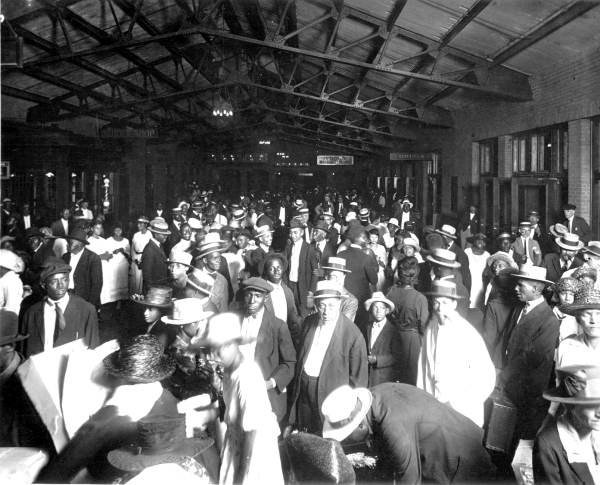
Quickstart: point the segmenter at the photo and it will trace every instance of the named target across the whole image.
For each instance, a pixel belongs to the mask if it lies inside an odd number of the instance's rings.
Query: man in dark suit
[[[369,372],[369,387],[386,382],[396,382],[402,373],[400,367],[403,348],[399,333],[387,317],[395,308],[394,303],[385,297],[382,292],[375,292],[372,297],[365,302],[365,307],[369,313],[370,319],[367,329],[367,341]]]
[[[285,255],[288,262],[287,282],[294,295],[295,301],[299,314],[304,317],[308,313],[307,304],[307,298],[309,291],[314,291],[318,277],[318,256],[314,248],[304,241],[304,225],[299,220],[293,219],[290,223],[290,231],[289,231],[291,242],[285,249]]]
[[[545,254],[543,266],[547,269],[547,279],[553,282],[558,281],[565,271],[582,266],[583,260],[577,257],[577,252],[585,246],[576,234],[567,233],[555,239],[556,244],[560,249],[560,254],[554,253]]]
[[[359,329],[340,312],[340,301],[343,296],[337,283],[329,281],[319,281],[314,296],[318,312],[307,317],[303,325],[301,340],[294,380],[294,390],[289,418],[290,426],[314,434],[320,434],[322,430],[322,422],[321,406],[326,396],[339,386],[347,384],[353,387],[366,386],[368,381],[367,356],[365,341]]]
[[[240,314],[242,321],[241,331],[243,336],[253,339],[254,343],[240,345],[241,352],[248,359],[254,360],[261,369],[271,406],[281,425],[283,421],[287,410],[287,395],[286,390],[294,375],[296,359],[296,353],[287,324],[265,308],[265,298],[272,290],[271,285],[263,278],[251,277],[241,282],[241,288],[243,292],[243,305]]]
[[[337,244],[332,243],[329,236],[332,231],[327,225],[324,220],[320,220],[313,228],[312,233],[312,241],[311,245],[316,251],[318,258],[319,267],[331,257],[336,255]]]
[[[148,228],[152,235],[152,237],[146,245],[142,253],[141,264],[143,283],[143,290],[146,294],[151,286],[156,286],[165,285],[168,280],[168,269],[167,258],[164,249],[164,245],[170,233],[167,223],[159,219],[153,219]]]
[[[58,258],[54,258],[47,261],[41,274],[42,285],[48,295],[45,299],[34,304],[26,311],[23,317],[22,328],[24,334],[29,334],[29,338],[24,343],[23,356],[27,357],[78,339],[83,339],[85,345],[91,348],[96,347],[99,343],[99,336],[97,314],[94,306],[75,294],[68,293],[69,275],[71,267]]]
[[[517,237],[511,246],[513,253],[513,259],[519,264],[529,263],[538,266],[542,266],[542,253],[538,242],[531,238],[531,223],[528,221],[524,221],[519,224],[519,231],[520,237]]]
[[[545,254],[551,250],[549,242],[548,232],[540,223],[540,213],[536,210],[531,210],[528,214],[528,219],[531,224],[531,239],[537,241],[543,254]]]
[[[459,228],[461,239],[461,247],[466,249],[467,245],[467,239],[472,236],[482,231],[480,229],[481,224],[480,219],[476,206],[470,205],[468,211],[464,213],[459,222]]]
[[[171,213],[172,219],[169,224],[168,228],[170,232],[164,245],[164,250],[165,254],[169,254],[171,249],[181,240],[181,226],[183,223],[183,217],[181,208],[177,207],[172,209]]]
[[[468,291],[470,291],[471,285],[471,276],[469,268],[469,260],[461,247],[456,242],[457,237],[456,234],[456,230],[452,225],[444,224],[440,229],[436,229],[435,232],[441,235],[444,240],[447,249],[455,253],[456,255],[456,260],[460,265],[460,272],[462,276],[462,283]]]
[[[516,290],[517,297],[523,304],[515,307],[505,328],[503,339],[503,367],[498,377],[497,386],[501,391],[517,408],[517,419],[515,439],[533,440],[545,417],[548,409],[548,403],[541,397],[550,382],[553,366],[554,353],[558,342],[559,330],[559,322],[542,295],[545,286],[552,283],[546,279],[546,268],[529,265],[513,275],[517,278]]]
[[[53,236],[65,238],[69,234],[70,230],[70,210],[67,208],[63,208],[61,211],[61,217],[57,220],[53,222],[50,227],[52,232]]]
[[[565,219],[562,224],[567,227],[569,233],[577,234],[584,243],[589,242],[592,238],[592,232],[590,227],[586,221],[581,217],[575,215],[576,207],[574,204],[568,203],[561,206],[564,213]]]
[[[103,283],[103,279],[101,261],[99,256],[85,248],[88,243],[85,232],[80,229],[76,229],[67,236],[69,248],[69,251],[63,255],[64,262],[72,268],[70,272],[69,288],[74,293],[98,308],[100,307],[100,295]]]

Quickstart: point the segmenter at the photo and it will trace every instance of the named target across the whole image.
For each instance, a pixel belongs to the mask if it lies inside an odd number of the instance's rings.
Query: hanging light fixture
[[[213,97],[213,107],[212,116],[218,118],[227,118],[232,117],[234,113],[228,89],[225,87],[218,89]],[[225,60],[225,39],[222,38],[221,62],[217,75],[219,82],[226,77],[225,64],[224,66]],[[225,23],[223,13],[224,6],[222,6],[221,18],[223,19],[222,28],[225,31]]]

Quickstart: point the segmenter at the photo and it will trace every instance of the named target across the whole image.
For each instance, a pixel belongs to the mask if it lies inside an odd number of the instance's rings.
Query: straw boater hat
[[[21,341],[28,338],[28,335],[23,335],[19,334],[18,323],[18,315],[14,312],[9,311],[5,308],[0,308],[0,346],[2,346]]]
[[[191,254],[185,251],[177,250],[173,251],[173,249],[170,253],[169,258],[166,262],[169,264],[179,264],[187,266],[191,268],[195,268],[192,264],[192,260],[193,258]]]
[[[359,212],[359,219],[365,221],[363,220],[368,220],[368,219],[370,215],[370,210],[367,208],[361,208]]]
[[[560,310],[564,313],[571,315],[575,315],[584,310],[600,310],[600,290],[590,287],[586,285],[582,285],[575,293],[573,303],[561,306]]]
[[[586,247],[583,248],[582,251],[584,253],[594,254],[595,256],[600,257],[600,241],[589,241]]]
[[[297,209],[299,209],[303,207],[304,205],[303,200],[301,199],[296,199],[293,203],[293,207]]]
[[[137,472],[151,466],[167,463],[177,463],[183,461],[185,457],[193,457],[208,449],[215,441],[211,438],[186,438],[186,431],[185,416],[180,414],[176,416],[154,415],[144,417],[137,422],[137,433],[136,442],[129,445],[109,452],[107,457],[110,464],[121,470],[129,472]]]
[[[486,263],[487,267],[491,267],[494,262],[499,261],[503,261],[510,267],[514,269],[518,269],[518,265],[510,255],[502,251],[499,251],[487,258]]]
[[[103,362],[106,372],[113,376],[121,378],[131,383],[149,383],[162,380],[171,375],[175,369],[175,363],[172,358],[164,354],[164,348],[156,336],[146,334],[136,336],[125,343],[116,351],[104,358]]]
[[[559,237],[564,234],[568,232],[568,228],[562,224],[558,223],[554,224],[549,227],[549,233],[555,237]]]
[[[453,299],[457,300],[459,299],[463,299],[463,296],[458,295],[457,292],[456,284],[450,281],[444,280],[433,280],[431,284],[431,291],[424,293],[424,295],[432,297],[444,297]]]
[[[259,238],[269,233],[273,233],[275,231],[268,225],[261,225],[263,226],[259,226],[256,228],[254,238]]]
[[[560,247],[572,251],[577,251],[584,247],[584,243],[580,240],[579,235],[571,233],[565,233],[555,239],[556,244]]]
[[[187,221],[188,224],[192,230],[193,231],[198,231],[203,228],[202,227],[202,223],[198,218],[190,217]]]
[[[446,224],[445,224],[439,229],[435,229],[435,232],[441,235],[449,238],[455,240],[457,239],[456,232],[456,228],[450,225]]]
[[[332,256],[328,258],[326,263],[321,266],[322,269],[333,270],[340,271],[346,273],[351,273],[351,270],[347,269],[346,260],[343,258]]]
[[[530,264],[525,264],[520,267],[518,272],[512,274],[512,276],[520,280],[522,279],[536,281],[544,283],[547,285],[550,285],[554,283],[546,279],[546,275],[547,271],[545,267],[534,266]]]
[[[371,298],[367,299],[364,305],[366,310],[369,311],[372,304],[377,302],[381,302],[385,304],[389,307],[391,313],[394,311],[395,307],[394,303],[391,300],[387,299],[383,293],[378,291],[379,292],[374,292]]]
[[[441,248],[435,248],[430,255],[428,255],[426,259],[430,262],[436,265],[451,268],[460,268],[461,264],[456,260],[456,254],[449,250]]]
[[[164,286],[153,286],[155,287],[150,287],[145,295],[134,295],[130,298],[135,302],[144,306],[162,308],[168,308],[172,306],[172,288]]]
[[[556,369],[557,376],[561,379],[561,384],[556,388],[551,389],[543,393],[543,397],[548,400],[565,404],[588,405],[600,405],[600,366],[588,365],[573,365]]]
[[[333,218],[334,216],[333,212],[329,209],[324,209],[321,215],[321,217],[329,217]]]
[[[532,225],[530,221],[521,221],[519,224],[519,228],[523,228],[530,229],[532,228]]]
[[[150,223],[148,229],[153,233],[165,235],[170,235],[171,233],[165,220],[161,218],[154,218]]]
[[[197,250],[198,253],[197,258],[199,259],[212,253],[217,252],[222,252],[226,250],[228,246],[227,242],[220,239],[220,232],[209,232],[204,238],[202,242],[198,245]]]
[[[338,298],[342,299],[348,297],[342,293],[341,288],[336,282],[328,280],[323,280],[317,282],[316,288],[313,297],[315,299],[334,298]]]
[[[366,388],[361,387],[353,389],[348,385],[343,385],[334,390],[326,397],[321,406],[321,411],[324,417],[322,434],[323,438],[341,441],[348,437],[361,422],[368,413],[372,403],[372,393]]]
[[[241,221],[245,219],[247,215],[246,211],[245,210],[240,208],[241,209],[237,209],[232,212],[232,220],[237,221]]]
[[[149,224],[150,222],[149,218],[143,215],[139,217],[138,217],[136,221],[136,222],[141,223]]]
[[[238,314],[231,312],[225,312],[216,315],[208,321],[205,335],[197,341],[196,345],[205,348],[209,347],[212,348],[219,347],[231,342],[244,343],[251,343],[254,339],[244,338],[241,331],[241,319]]]
[[[345,221],[348,222],[349,222],[356,219],[357,216],[355,211],[348,211],[345,217]]]
[[[193,297],[175,300],[173,304],[171,315],[161,317],[161,321],[170,325],[184,325],[201,321],[210,318],[214,313],[209,311],[204,311],[204,304],[207,300]]]

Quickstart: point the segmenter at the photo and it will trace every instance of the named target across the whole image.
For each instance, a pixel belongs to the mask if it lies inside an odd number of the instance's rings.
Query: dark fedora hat
[[[274,290],[270,283],[262,278],[256,277],[251,277],[242,281],[240,287],[243,291],[250,290],[255,290],[264,293],[269,293]]]
[[[87,236],[84,230],[80,228],[74,228],[66,237],[67,239],[71,239],[79,241],[86,245],[89,244],[88,239],[87,241]]]
[[[186,438],[185,415],[172,416],[157,415],[141,418],[137,423],[137,431],[136,442],[129,445],[109,452],[107,457],[110,464],[121,470],[129,472],[137,472],[151,466],[166,463],[177,463],[185,457],[194,457],[211,447],[214,443],[213,438]]]
[[[304,223],[299,219],[296,217],[295,217],[291,219],[290,224],[290,229],[303,229],[306,227]]]
[[[18,315],[14,312],[10,311],[5,308],[0,308],[0,346],[18,342],[28,338],[30,336],[18,334]]]
[[[137,335],[123,343],[119,349],[104,358],[103,363],[107,373],[132,383],[149,383],[159,381],[171,375],[175,369],[175,363],[171,357],[165,355],[163,346],[155,335]]]
[[[157,286],[153,287],[150,287],[145,295],[133,295],[131,299],[137,303],[146,306],[160,308],[168,308],[172,306],[172,288],[164,286]]]
[[[577,206],[571,203],[566,203],[562,205],[562,210],[576,210]]]
[[[457,291],[456,284],[452,282],[444,280],[433,280],[431,286],[431,291],[423,293],[427,296],[434,297],[444,297],[453,299],[457,300],[459,299],[463,299],[464,296],[458,295]]]
[[[469,243],[473,243],[477,240],[487,241],[487,237],[485,234],[481,233],[477,233],[467,238],[467,240]]]
[[[322,220],[320,220],[313,226],[313,230],[320,230],[325,232],[329,234],[331,231],[326,222]]]
[[[38,229],[40,228],[34,227],[29,227],[25,232],[25,239],[27,239],[35,237],[45,238],[47,236]]]

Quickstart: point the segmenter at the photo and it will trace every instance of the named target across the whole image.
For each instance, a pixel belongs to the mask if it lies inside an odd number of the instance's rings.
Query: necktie
[[[527,237],[523,239],[524,253],[524,254],[527,259],[528,255],[527,239]]]
[[[66,325],[66,320],[65,322],[64,314],[58,303],[54,303],[55,310],[56,314],[55,325],[53,336],[53,341],[55,344],[59,336],[60,332],[65,329]]]
[[[570,219],[569,222],[569,233],[572,233],[572,219]]]

